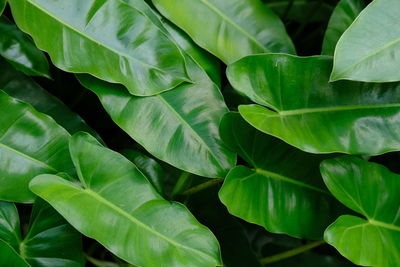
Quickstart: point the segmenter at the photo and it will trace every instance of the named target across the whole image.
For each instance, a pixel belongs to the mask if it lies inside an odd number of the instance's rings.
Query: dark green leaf
[[[6,6],[7,2],[7,0],[0,0],[0,16],[1,16]]]

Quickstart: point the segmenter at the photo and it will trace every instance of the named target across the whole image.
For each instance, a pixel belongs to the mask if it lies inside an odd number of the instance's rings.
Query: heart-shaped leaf
[[[68,150],[68,143],[70,135],[50,117],[37,111],[31,106],[9,96],[3,91],[0,90],[0,188],[0,199],[17,202],[33,202],[35,195],[29,190],[28,185],[31,179],[39,174],[65,172],[70,174],[74,174],[74,168]]]
[[[141,266],[159,266],[160,262],[167,266],[214,266],[220,264],[220,255],[218,243],[210,231],[205,227],[199,224],[184,206],[178,203],[166,201],[158,194],[144,175],[137,169],[135,165],[121,155],[102,146],[92,137],[84,133],[77,133],[71,138],[70,147],[71,155],[83,187],[77,185],[54,175],[41,175],[32,180],[30,186],[31,190],[47,201],[77,229],[85,235],[95,239],[119,257],[133,264]],[[96,221],[96,227],[93,227],[92,221]]]
[[[327,29],[325,33],[322,49],[322,54],[327,55],[334,55],[334,51],[337,43],[341,36],[345,31],[353,22],[359,14],[365,7],[365,0],[341,0],[337,5],[334,10],[329,21]]]
[[[240,114],[252,125],[262,131],[279,138],[290,144],[308,152],[317,153],[340,152],[352,154],[363,154],[372,155],[379,154],[400,149],[400,83],[390,83],[380,84],[345,81],[329,83],[329,74],[332,67],[332,58],[323,56],[301,57],[279,54],[267,54],[247,57],[228,67],[227,74],[230,81],[234,88],[254,101],[269,108],[256,105],[239,106]]]
[[[243,166],[237,166],[229,172],[219,193],[219,197],[231,213],[247,221],[261,225],[271,232],[278,233],[285,233],[295,237],[313,239],[321,239],[325,228],[334,220],[336,213],[335,200],[325,188],[319,172],[319,164],[325,157],[306,153],[290,146],[280,140],[262,133],[248,124],[236,113],[228,113],[222,119],[220,129],[222,138],[232,150],[236,152],[250,164],[254,169]]]
[[[0,252],[0,262],[1,266],[33,266],[37,267],[58,266],[68,266],[75,267],[84,266],[81,238],[80,234],[73,228],[50,206],[42,200],[36,200],[32,212],[28,230],[25,236],[22,238],[20,221],[17,209],[14,204],[0,201],[0,249],[3,253]]]
[[[375,0],[365,8],[351,25],[344,33],[338,42],[335,50],[334,63],[331,80],[345,79],[372,82],[381,82],[400,81],[400,72],[398,71],[400,67],[399,59],[400,55],[400,1],[396,0]]]
[[[367,162],[356,157],[347,156],[326,160],[321,165],[321,172],[327,186],[334,196],[345,205],[356,212],[364,216],[364,218],[352,215],[344,215],[338,218],[326,231],[324,237],[327,243],[331,244],[344,256],[359,265],[367,266],[388,267],[397,266],[400,260],[400,180],[400,176],[391,172],[385,167],[375,163]]]
[[[268,52],[280,52],[295,53],[294,47],[279,17],[268,8],[260,0],[179,0],[152,0],[158,10],[166,17],[185,31],[197,44],[210,52],[228,64],[232,63],[242,57],[247,55]]]
[[[9,0],[13,15],[18,26],[31,35],[39,48],[48,52],[54,64],[58,67],[66,71],[78,73],[89,73],[106,81],[124,84],[132,94],[141,96],[156,94],[171,89],[185,81],[190,81],[185,70],[185,61],[176,44],[155,25],[147,16],[134,6],[119,0],[84,1],[78,0],[61,1],[55,0]],[[35,17],[35,24],[31,19]]]

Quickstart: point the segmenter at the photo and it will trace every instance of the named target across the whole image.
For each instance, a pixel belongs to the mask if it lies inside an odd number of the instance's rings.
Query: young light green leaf
[[[213,267],[220,264],[220,255],[218,243],[212,233],[205,227],[198,223],[185,207],[181,204],[164,200],[151,185],[145,176],[137,169],[135,165],[121,155],[102,146],[92,137],[84,133],[77,133],[71,138],[70,147],[71,155],[83,187],[77,185],[54,175],[41,175],[32,180],[30,186],[31,190],[47,201],[77,229],[85,235],[95,239],[116,255],[132,264],[140,266],[159,266],[160,262],[167,266],[206,266]],[[94,228],[93,221],[97,222]]]
[[[78,73],[89,73],[104,80],[125,85],[132,94],[141,96],[152,95],[169,90],[182,83],[190,80],[187,75],[185,67],[185,61],[178,47],[147,16],[134,6],[119,0],[84,1],[78,0],[61,1],[55,0],[9,0],[12,12],[18,26],[32,36],[39,48],[48,52],[54,64],[58,67],[66,71]],[[36,19],[32,24],[32,17]]]
[[[396,0],[375,0],[363,10],[357,18],[345,32],[337,43],[334,59],[334,64],[331,76],[332,81],[343,79],[371,82],[381,82],[400,81],[399,63],[400,51],[400,15],[400,1]]]
[[[10,21],[5,17],[3,15],[0,19],[0,55],[7,59],[14,67],[28,75],[37,76],[42,76],[50,78],[49,65],[45,55],[33,43],[29,36],[22,32]]]
[[[152,0],[156,7],[164,16],[181,28],[200,46],[209,51],[227,64],[233,63],[235,61],[244,56],[266,52],[280,52],[295,53],[294,47],[279,17],[268,8],[260,0],[185,0],[181,1],[173,0]]]
[[[74,174],[74,168],[68,150],[68,143],[70,135],[50,117],[37,111],[31,106],[7,95],[5,92],[0,90],[0,164],[0,199],[10,201],[27,203],[34,201],[35,195],[29,190],[28,185],[31,179],[39,174],[65,172],[70,174]]]
[[[308,57],[299,57],[281,54],[269,54],[250,56],[245,58],[228,67],[227,76],[234,88],[257,103],[266,106],[252,105],[239,106],[240,113],[251,125],[264,132],[277,137],[294,146],[308,152],[317,153],[340,152],[352,154],[371,155],[381,154],[390,151],[400,150],[400,83],[390,83],[380,84],[345,81],[329,83],[329,76],[332,65],[331,57],[318,56]]]
[[[336,198],[348,207],[366,218],[350,215],[344,215],[340,217],[330,226],[326,230],[324,237],[327,243],[331,244],[344,256],[359,265],[368,266],[390,267],[397,266],[400,260],[400,198],[399,194],[400,186],[400,176],[391,172],[385,167],[375,163],[367,162],[356,157],[346,156],[324,161],[321,165],[321,173],[328,188]]]
[[[75,267],[84,266],[81,237],[79,233],[74,229],[50,206],[42,200],[36,200],[32,212],[28,232],[22,238],[20,222],[17,209],[13,203],[0,201],[0,242],[0,252],[2,246],[6,251],[0,256],[0,262],[1,266],[32,266],[38,267],[57,266],[68,266]],[[7,260],[15,259],[15,264],[7,265]]]
[[[312,239],[321,239],[325,229],[334,219],[337,214],[334,199],[325,188],[320,175],[318,166],[321,161],[326,158],[301,151],[288,145],[280,140],[260,132],[247,123],[236,113],[228,113],[223,118],[220,126],[221,136],[231,149],[236,152],[250,164],[254,169],[243,166],[237,166],[229,172],[219,193],[220,200],[227,206],[230,213],[247,221],[263,226],[269,231],[275,233],[284,233],[294,237]]]
[[[365,6],[365,0],[341,0],[337,5],[334,10],[329,21],[327,29],[325,33],[322,49],[322,55],[334,55],[334,51],[337,43],[341,36],[345,31],[353,22]]]

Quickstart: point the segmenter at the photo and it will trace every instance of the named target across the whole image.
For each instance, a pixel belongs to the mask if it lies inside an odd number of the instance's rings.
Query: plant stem
[[[322,240],[318,241],[316,241],[312,242],[300,247],[290,250],[271,256],[262,259],[259,261],[263,264],[266,264],[275,262],[288,258],[295,256],[304,252],[312,249],[326,243]]]
[[[193,187],[183,192],[182,195],[187,196],[192,195],[207,188],[212,187],[212,186],[223,182],[224,179],[220,178],[214,178],[216,179],[211,179],[211,180]]]

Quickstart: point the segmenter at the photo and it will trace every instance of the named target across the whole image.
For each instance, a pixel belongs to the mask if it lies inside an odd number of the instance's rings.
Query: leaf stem
[[[192,195],[198,192],[213,186],[217,184],[222,183],[224,179],[222,178],[215,178],[208,181],[206,182],[193,187],[183,192],[182,195],[187,196]]]
[[[271,256],[262,259],[259,261],[263,264],[267,264],[279,261],[288,258],[295,256],[304,252],[312,249],[321,245],[325,243],[325,241],[321,240],[317,241],[315,241],[299,247]]]

